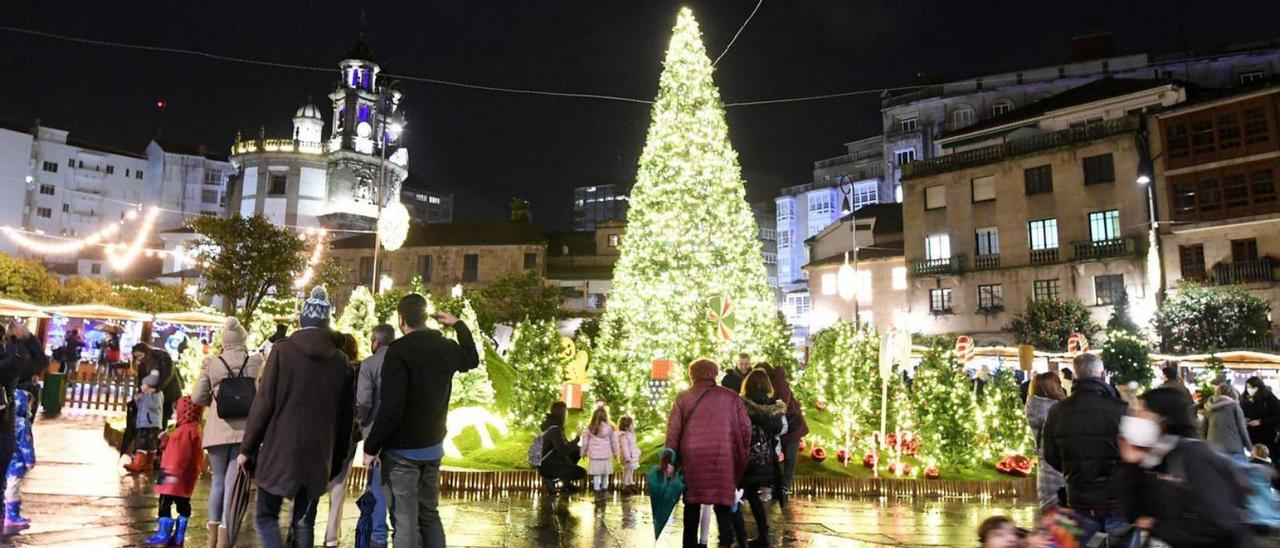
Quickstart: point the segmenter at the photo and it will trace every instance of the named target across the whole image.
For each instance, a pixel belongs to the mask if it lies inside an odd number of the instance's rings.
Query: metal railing
[[[979,270],[986,269],[992,269],[1000,267],[1000,256],[997,252],[990,254],[985,254],[975,255],[974,260],[974,268]]]
[[[1212,268],[1212,278],[1215,285],[1224,285],[1258,283],[1272,283],[1276,281],[1274,273],[1277,264],[1267,257],[1255,260],[1241,261],[1230,263],[1219,263]]]
[[[1115,239],[1073,242],[1074,254],[1074,260],[1084,260],[1120,257],[1134,253],[1136,248],[1133,240],[1121,238]]]
[[[1138,116],[1127,116],[1122,118],[1101,121],[1082,126],[1006,142],[1000,144],[922,160],[902,166],[902,178],[906,179],[951,171],[974,166],[997,162],[1004,159],[1073,144],[1084,143],[1107,137],[1136,131],[1140,124]]]
[[[930,259],[916,260],[912,262],[912,273],[916,275],[927,275],[957,273],[961,272],[963,263],[964,255],[954,255],[948,258]]]
[[[1059,262],[1059,248],[1053,248],[1036,250],[1031,250],[1029,256],[1029,262],[1032,264],[1047,264]]]

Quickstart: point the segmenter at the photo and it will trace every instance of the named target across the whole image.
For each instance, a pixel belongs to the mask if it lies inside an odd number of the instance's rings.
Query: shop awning
[[[155,314],[155,320],[170,323],[191,326],[221,327],[225,321],[225,316],[198,311],[186,311],[188,312],[164,313]]]
[[[89,304],[87,305],[72,305],[49,307],[45,309],[49,313],[70,318],[124,321],[152,321],[152,315],[146,313],[105,305]]]
[[[40,306],[20,301],[8,299],[0,299],[0,316],[9,317],[34,318],[49,318],[50,316],[44,312]]]
[[[1244,350],[1178,356],[1177,355],[1153,354],[1151,359],[1178,362],[1183,365],[1196,366],[1203,366],[1212,358],[1216,358],[1222,361],[1223,366],[1230,368],[1247,369],[1280,369],[1280,355],[1271,353]]]

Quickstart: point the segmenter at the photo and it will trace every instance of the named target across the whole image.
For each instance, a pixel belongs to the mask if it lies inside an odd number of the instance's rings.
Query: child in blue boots
[[[160,495],[157,533],[145,540],[148,544],[182,546],[185,541],[185,535],[191,513],[191,496],[199,477],[203,462],[201,423],[202,408],[196,405],[190,397],[184,396],[176,400],[175,409],[176,428],[164,439],[157,491]],[[171,513],[176,504],[179,516],[175,522]]]
[[[14,412],[16,445],[15,450],[6,470],[6,482],[4,492],[5,513],[4,522],[6,527],[27,527],[31,521],[21,516],[20,485],[25,474],[36,464],[33,441],[32,428],[33,410],[31,392],[17,388],[14,392]]]

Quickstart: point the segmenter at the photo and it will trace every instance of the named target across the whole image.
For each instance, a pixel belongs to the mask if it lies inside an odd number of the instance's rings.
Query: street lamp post
[[[838,272],[837,283],[840,295],[846,301],[852,301],[854,308],[854,321],[856,329],[861,330],[860,306],[858,291],[859,274],[858,267],[858,245],[854,194],[855,188],[849,176],[843,175],[840,180],[839,188],[844,196],[842,204],[842,213],[850,216],[850,231],[852,235],[852,265],[850,265],[848,251],[845,255],[845,262]]]
[[[378,263],[381,244],[379,231],[376,226],[376,221],[381,218],[384,200],[383,195],[385,180],[386,149],[392,137],[397,137],[403,128],[403,123],[398,113],[393,113],[395,96],[399,94],[395,89],[399,82],[393,80],[384,89],[379,98],[378,108],[374,110],[379,117],[378,132],[380,160],[378,166],[377,184],[375,188],[375,220],[373,262],[371,286],[373,294],[378,295],[380,277]]]

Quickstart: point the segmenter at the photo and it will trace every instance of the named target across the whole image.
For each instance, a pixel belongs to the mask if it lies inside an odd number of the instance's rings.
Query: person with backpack
[[[1140,395],[1144,408],[1122,418],[1118,443],[1121,465],[1117,467],[1113,487],[1125,516],[1137,529],[1149,532],[1152,537],[1175,547],[1246,547],[1254,545],[1253,532],[1244,509],[1249,492],[1245,486],[1245,479],[1235,463],[1214,450],[1208,443],[1198,439],[1192,400],[1174,388],[1158,388]]]
[[[768,373],[763,369],[753,369],[744,379],[741,390],[741,396],[751,423],[752,432],[746,467],[741,483],[744,498],[750,507],[757,526],[758,536],[750,542],[749,546],[771,546],[766,503],[773,499],[773,493],[782,496],[782,470],[780,464],[780,437],[787,429],[787,403],[776,398]],[[742,512],[736,512],[735,517],[735,528],[742,528],[744,519]]]
[[[568,440],[564,429],[567,412],[567,404],[561,400],[552,404],[540,427],[540,433],[532,442],[528,454],[530,465],[538,470],[550,495],[554,494],[559,486],[562,492],[571,492],[575,490],[572,484],[586,476],[586,470],[576,463],[581,459],[580,438]]]
[[[226,317],[222,331],[222,353],[204,360],[191,396],[195,404],[209,408],[203,432],[203,447],[208,453],[211,472],[208,507],[209,548],[225,546],[226,528],[220,528],[227,500],[238,473],[238,467],[234,465],[244,435],[245,421],[256,393],[256,385],[263,363],[263,356],[247,351],[247,332],[235,317]]]

